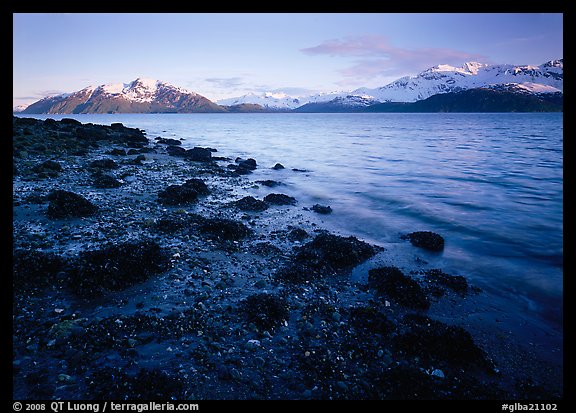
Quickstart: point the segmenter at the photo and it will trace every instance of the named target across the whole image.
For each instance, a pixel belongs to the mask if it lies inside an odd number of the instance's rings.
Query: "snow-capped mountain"
[[[167,112],[183,113],[194,112],[223,112],[225,109],[196,93],[174,86],[162,81],[143,78],[139,78],[129,83],[125,83],[101,85],[96,87],[90,86],[76,92],[44,98],[28,106],[22,113],[31,113],[35,114],[44,113],[60,114],[73,113],[144,113]]]
[[[334,92],[303,96],[292,96],[282,93],[274,93],[268,92],[260,94],[251,93],[240,97],[220,100],[216,102],[223,105],[231,105],[245,103],[252,103],[261,105],[269,110],[281,110],[294,109],[309,104],[332,103],[331,107],[337,107],[343,110],[345,107],[364,106],[381,102],[416,102],[437,94],[455,92],[482,87],[507,84],[509,90],[511,85],[516,85],[515,91],[527,91],[533,93],[554,93],[563,91],[563,59],[546,62],[538,66],[517,66],[508,64],[496,65],[491,65],[475,62],[468,62],[459,67],[442,64],[428,69],[414,76],[403,77],[387,85],[377,88],[360,88],[352,91]]]
[[[491,65],[475,62],[469,62],[460,67],[455,67],[447,65],[439,65],[426,70],[415,76],[409,76],[403,77],[385,86],[373,89],[361,88],[356,90],[351,94],[358,95],[368,95],[381,102],[413,102],[425,99],[436,94],[454,92],[481,87],[504,84],[516,84],[523,89],[538,93],[563,92],[563,59],[546,62],[539,66],[516,66],[507,64],[499,65]]]
[[[292,96],[282,92],[263,92],[261,93],[249,93],[243,96],[223,99],[215,101],[220,105],[228,106],[244,104],[256,104],[260,105],[264,108],[270,110],[279,111],[292,110],[308,103],[329,101],[335,98],[346,96],[348,92],[330,92],[305,95]]]

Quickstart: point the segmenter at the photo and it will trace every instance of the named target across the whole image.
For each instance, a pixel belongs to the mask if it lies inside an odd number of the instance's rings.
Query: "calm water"
[[[420,230],[429,230],[442,234],[446,240],[446,250],[435,262],[448,273],[464,275],[476,285],[510,299],[530,312],[560,326],[562,311],[563,238],[563,115],[556,113],[508,114],[299,114],[79,115],[49,115],[55,119],[72,117],[84,122],[107,124],[117,122],[146,130],[149,139],[157,136],[183,138],[185,146],[210,146],[218,149],[220,156],[255,157],[260,167],[250,179],[278,179],[288,184],[282,191],[297,197],[301,205],[329,204],[335,212],[324,220],[332,228],[379,244],[400,243],[399,234]],[[269,169],[278,161],[288,169],[277,171]],[[296,173],[291,168],[305,169],[310,173]]]

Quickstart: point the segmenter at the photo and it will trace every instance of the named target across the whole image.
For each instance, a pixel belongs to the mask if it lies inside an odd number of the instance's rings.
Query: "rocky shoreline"
[[[283,169],[281,164],[262,166],[256,160],[221,156],[214,148],[183,149],[180,139],[148,138],[144,131],[116,123],[109,126],[86,124],[70,119],[44,121],[14,117],[13,126],[13,398],[22,399],[214,400],[221,399],[554,399],[562,397],[562,372],[529,354],[520,345],[480,343],[467,328],[436,316],[441,312],[465,319],[467,309],[483,299],[483,292],[468,283],[464,276],[448,274],[437,268],[406,268],[390,263],[386,248],[322,229],[322,216],[333,211],[328,205],[300,205],[297,199],[282,193],[281,181],[251,181],[251,172],[257,168]],[[440,254],[445,244],[442,236],[417,229],[403,237],[417,255],[422,248]],[[350,271],[366,265],[365,282],[351,280]],[[249,195],[250,188],[267,187],[270,193],[261,200]]]

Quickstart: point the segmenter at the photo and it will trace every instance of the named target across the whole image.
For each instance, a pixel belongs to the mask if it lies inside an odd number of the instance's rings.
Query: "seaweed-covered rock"
[[[115,161],[111,159],[106,158],[104,159],[99,159],[95,160],[90,163],[90,167],[96,168],[109,169],[117,169],[119,166]]]
[[[405,275],[396,267],[383,267],[381,268],[371,269],[369,272],[368,284],[380,293],[384,295],[392,301],[400,305],[405,306],[410,308],[426,310],[430,307],[430,302],[417,282],[411,278]]]
[[[332,213],[332,208],[329,206],[323,206],[319,204],[315,204],[312,208],[313,211],[320,214],[328,214]]]
[[[93,187],[100,189],[112,188],[116,188],[121,187],[122,183],[112,175],[103,173],[93,175]]]
[[[73,291],[79,295],[88,297],[101,294],[106,291],[113,291],[122,290],[133,285],[144,281],[154,274],[158,274],[168,269],[168,254],[154,241],[145,240],[136,242],[129,242],[117,244],[109,244],[101,249],[81,252],[73,269],[70,273],[69,284]]]
[[[159,137],[157,138],[156,139],[157,143],[163,144],[171,146],[177,146],[182,145],[182,142],[180,140],[169,138],[163,138]]]
[[[294,228],[292,229],[291,229],[287,236],[287,238],[291,241],[302,241],[307,238],[309,237],[309,235],[304,229],[300,228]]]
[[[128,374],[124,369],[111,367],[105,367],[93,372],[90,376],[88,382],[88,394],[91,399],[99,400],[103,399],[122,400],[176,400],[184,398],[186,394],[184,382],[178,376],[170,375],[165,371],[156,369],[150,370],[140,368],[137,374],[133,375]]]
[[[183,148],[179,146],[175,146],[171,145],[166,147],[166,152],[171,156],[186,157],[187,151]]]
[[[278,205],[295,205],[297,202],[295,198],[289,196],[284,194],[279,194],[273,193],[264,197],[264,201],[271,204]]]
[[[438,288],[444,287],[462,295],[466,294],[469,289],[468,283],[465,277],[461,276],[455,276],[448,274],[439,269],[431,269],[424,272],[424,276],[426,281],[430,284]]]
[[[251,196],[247,196],[233,203],[236,207],[243,211],[258,212],[264,211],[264,210],[268,209],[268,205],[265,201],[258,200]]]
[[[329,275],[339,271],[350,269],[376,254],[376,248],[352,236],[347,238],[331,234],[324,233],[318,235],[311,241],[299,248],[289,264],[278,271],[276,275],[280,280],[291,282],[300,282]]]
[[[119,156],[126,156],[127,154],[125,149],[117,148],[113,148],[107,152],[107,154]]]
[[[39,174],[44,176],[55,177],[64,170],[60,163],[52,160],[47,160],[37,165],[33,169],[33,171]]]
[[[275,187],[283,184],[279,182],[272,180],[259,180],[255,182],[268,187]]]
[[[241,309],[248,321],[254,323],[260,330],[272,330],[285,320],[289,320],[289,308],[286,299],[270,293],[259,293],[248,296],[241,304]]]
[[[98,211],[98,207],[82,196],[69,191],[61,190],[55,190],[48,194],[47,198],[50,202],[47,211],[47,216],[52,219],[57,219],[73,217],[86,217],[95,215]]]
[[[438,252],[444,250],[444,238],[440,235],[436,233],[428,231],[419,231],[407,234],[401,237],[401,239],[408,239],[414,246],[418,247],[432,251]]]
[[[209,193],[209,190],[205,183],[199,179],[194,178],[187,180],[183,185],[171,185],[159,193],[158,196],[160,202],[165,205],[183,205],[192,203],[196,201],[199,195],[204,195]]]
[[[53,253],[24,249],[18,249],[13,252],[13,286],[15,290],[20,290],[34,288],[42,288],[47,286],[54,282],[58,273],[62,270],[65,264],[65,260]]]
[[[491,372],[493,368],[492,362],[488,360],[484,351],[475,344],[470,334],[461,327],[449,325],[420,314],[409,314],[404,317],[404,324],[408,330],[394,338],[394,346],[397,350],[410,356],[417,357],[422,361],[438,367],[447,366],[458,369],[465,368],[479,368]]]
[[[246,237],[253,232],[241,222],[219,218],[215,218],[213,219],[208,219],[198,227],[199,231],[204,234],[215,237],[220,240],[237,241]]]
[[[193,161],[208,162],[212,161],[212,152],[210,148],[195,147],[193,148],[188,150],[187,149],[185,157]]]

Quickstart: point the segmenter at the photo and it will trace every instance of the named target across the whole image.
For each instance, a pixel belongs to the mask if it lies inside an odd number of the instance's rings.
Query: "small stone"
[[[332,314],[332,318],[335,322],[339,322],[341,319],[341,315],[337,312],[335,312]]]
[[[267,284],[265,280],[261,280],[257,281],[254,285],[255,287],[261,289],[259,288],[264,288]]]
[[[445,378],[444,372],[442,370],[438,369],[434,369],[431,374],[433,376],[435,376],[441,378]]]
[[[343,382],[342,381],[338,381],[336,384],[336,387],[341,391],[346,391],[348,390],[348,386]]]
[[[66,383],[70,383],[74,381],[74,380],[70,375],[64,374],[59,374],[58,377],[58,381],[61,382]]]
[[[249,350],[253,350],[261,346],[261,342],[259,340],[251,339],[245,344],[245,348]]]
[[[309,352],[311,351],[305,351],[304,355],[305,357],[309,357],[311,353]]]
[[[384,352],[381,348],[379,351],[378,349],[377,355],[378,357],[382,357],[384,353]]]

